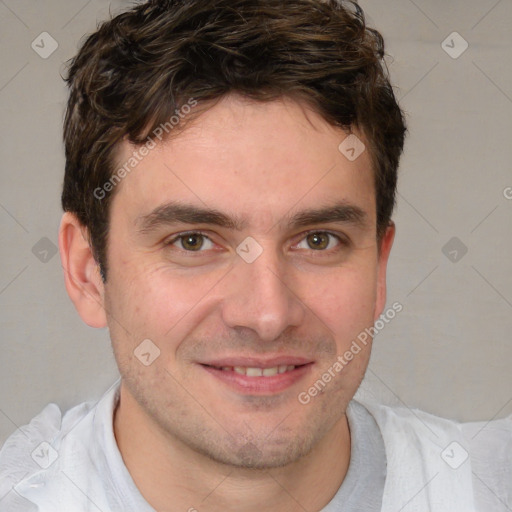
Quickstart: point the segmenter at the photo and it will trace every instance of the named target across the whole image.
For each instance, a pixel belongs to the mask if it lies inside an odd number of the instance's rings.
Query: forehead
[[[226,212],[235,212],[249,222],[276,222],[294,208],[304,207],[310,209],[319,205],[343,202],[357,206],[368,214],[370,220],[375,217],[375,203],[373,177],[368,150],[363,151],[357,159],[351,161],[339,147],[347,137],[347,133],[331,125],[305,105],[285,98],[270,102],[257,102],[234,96],[227,96],[186,125],[185,129],[162,142],[154,137],[154,148],[147,153],[118,185],[113,201],[134,220],[171,201],[181,201]],[[139,148],[123,141],[117,156],[117,166],[122,168]],[[360,141],[364,141],[363,135],[356,133]]]

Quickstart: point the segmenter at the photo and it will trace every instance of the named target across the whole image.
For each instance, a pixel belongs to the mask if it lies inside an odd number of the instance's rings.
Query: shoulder
[[[366,408],[375,419],[382,431],[386,431],[415,433],[424,439],[428,438],[435,440],[437,445],[444,439],[452,439],[462,441],[475,460],[486,458],[491,453],[495,453],[498,459],[507,458],[510,464],[512,457],[512,415],[502,419],[495,419],[486,421],[464,422],[438,416],[416,408],[409,408],[405,406],[393,406],[380,404],[371,400],[359,399],[358,404]]]
[[[437,416],[419,409],[379,404],[369,400],[360,400],[360,402],[372,415],[380,428],[384,441],[388,458],[388,469],[404,477],[402,468],[408,468],[408,479],[416,474],[419,476],[424,468],[429,468],[425,474],[443,475],[443,479],[435,478],[430,487],[442,483],[445,488],[439,490],[438,495],[454,495],[456,489],[465,489],[459,493],[459,499],[463,499],[464,495],[473,495],[474,502],[467,504],[467,510],[512,510],[512,415],[503,419],[473,422],[462,422]]]
[[[38,473],[46,470],[55,463],[60,445],[68,432],[86,416],[94,405],[94,402],[84,402],[70,409],[63,415],[59,407],[54,403],[49,404],[27,424],[18,428],[5,442],[0,451],[0,495],[3,506],[20,498],[12,490],[17,484]]]
[[[512,510],[512,414],[505,418],[496,420],[472,422],[461,424],[461,429],[468,443],[475,483],[475,497],[482,510],[490,510],[499,511]]]

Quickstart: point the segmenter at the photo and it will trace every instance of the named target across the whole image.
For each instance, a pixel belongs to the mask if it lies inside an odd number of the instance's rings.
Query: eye
[[[188,252],[201,252],[201,248],[207,250],[213,248],[213,244],[211,240],[204,234],[200,232],[190,232],[181,234],[168,241],[166,244],[171,246],[178,243],[182,246],[180,248]]]
[[[338,235],[324,231],[313,231],[308,233],[295,247],[301,249],[312,250],[318,252],[336,252],[336,246],[340,247],[348,245],[348,242]],[[215,245],[210,238],[204,233],[196,231],[194,232],[182,233],[173,237],[173,238],[164,244],[167,246],[177,246],[177,249],[190,253],[194,252],[198,253],[213,249]]]
[[[329,232],[321,231],[314,231],[306,234],[306,235],[302,242],[296,246],[299,248],[312,249],[316,251],[326,252],[331,249],[336,245],[341,246],[346,245],[346,242],[339,236]],[[300,247],[301,243],[307,243],[308,247]]]

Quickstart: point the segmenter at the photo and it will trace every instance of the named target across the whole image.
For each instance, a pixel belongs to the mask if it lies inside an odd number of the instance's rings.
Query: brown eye
[[[333,233],[322,231],[312,231],[304,235],[304,237],[296,247],[302,249],[311,250],[322,253],[331,253],[341,249],[344,246],[348,243],[341,237]]]
[[[188,234],[181,237],[182,245],[185,250],[189,250],[196,251],[200,249],[203,245],[204,241],[203,240],[203,235],[199,234]]]
[[[204,250],[213,248],[213,244],[209,238],[205,235],[201,233],[197,232],[192,232],[179,235],[175,237],[166,244],[168,246],[174,246],[179,243],[178,247],[176,248],[181,249],[187,252],[204,252]]]
[[[329,245],[329,236],[333,236],[327,233],[323,233],[312,233],[307,236],[308,245],[315,250],[321,250],[326,249]]]

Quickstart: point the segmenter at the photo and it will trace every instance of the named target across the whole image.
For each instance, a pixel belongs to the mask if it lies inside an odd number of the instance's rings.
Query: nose
[[[298,293],[297,279],[291,282],[291,272],[286,267],[286,262],[280,261],[278,257],[274,252],[267,248],[254,262],[248,263],[241,258],[237,260],[236,267],[232,272],[229,281],[230,285],[223,301],[222,316],[226,325],[235,329],[248,328],[255,332],[261,341],[272,341],[278,339],[288,327],[301,325],[305,315],[305,307]]]

